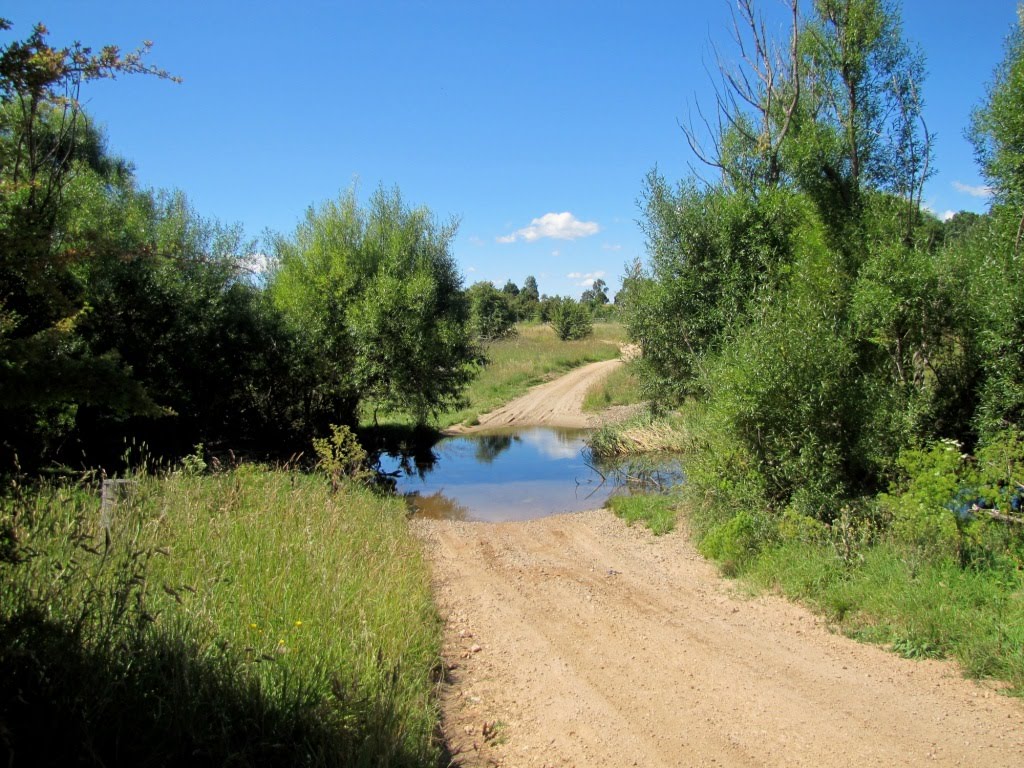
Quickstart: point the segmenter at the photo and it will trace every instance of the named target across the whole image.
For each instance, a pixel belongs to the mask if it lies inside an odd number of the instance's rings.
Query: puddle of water
[[[381,454],[380,470],[394,477],[397,492],[407,496],[416,513],[429,518],[500,522],[532,519],[560,513],[600,508],[611,494],[619,490],[626,477],[621,473],[592,465],[586,446],[587,431],[546,428],[530,428],[501,433],[445,437],[428,449],[420,448],[413,452]]]

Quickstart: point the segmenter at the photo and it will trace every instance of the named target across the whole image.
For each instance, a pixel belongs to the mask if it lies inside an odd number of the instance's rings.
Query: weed
[[[346,426],[332,424],[330,438],[314,438],[312,444],[319,459],[318,467],[328,475],[331,481],[332,491],[337,492],[343,480],[347,479],[359,483],[364,483],[370,480],[374,474],[367,468],[367,454],[350,428]]]
[[[613,495],[608,501],[609,508],[618,516],[622,518],[630,525],[638,521],[642,522],[656,535],[661,535],[669,532],[675,528],[677,516],[676,511],[677,498],[663,494]]]

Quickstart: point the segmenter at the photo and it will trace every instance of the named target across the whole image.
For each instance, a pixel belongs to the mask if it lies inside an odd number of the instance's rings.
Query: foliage
[[[569,341],[582,339],[592,334],[592,322],[586,307],[572,298],[564,298],[555,305],[550,314],[550,323],[559,339],[563,341]]]
[[[329,476],[333,490],[337,492],[345,479],[357,482],[366,482],[373,476],[367,465],[367,453],[360,444],[354,433],[346,426],[331,424],[330,429],[331,433],[329,438],[314,438],[312,442],[318,460],[318,467]]]
[[[648,177],[644,201],[644,229],[647,236],[652,275],[647,281],[635,269],[628,290],[625,321],[631,336],[643,349],[651,393],[662,403],[673,403],[698,390],[698,381],[706,356],[717,351],[730,329],[741,322],[748,311],[787,274],[793,248],[793,232],[802,216],[801,202],[783,191],[752,200],[716,188],[701,190],[689,182],[672,189],[661,175],[652,172]]]
[[[1018,23],[1007,38],[1004,59],[996,70],[993,81],[989,85],[985,100],[973,113],[969,137],[973,142],[977,159],[982,172],[992,186],[998,201],[1011,207],[1019,216],[1024,205],[1024,8],[1018,7]]]
[[[515,330],[516,314],[513,303],[506,292],[497,290],[491,282],[481,281],[472,285],[465,293],[469,304],[470,324],[471,331],[478,339],[486,341],[498,339],[514,334]]]
[[[97,53],[79,44],[57,49],[48,44],[46,27],[38,24],[26,40],[15,40],[0,48],[0,315],[5,319],[0,327],[0,412],[9,426],[5,439],[7,451],[27,449],[29,459],[57,443],[74,423],[79,406],[98,408],[120,417],[131,414],[156,415],[161,411],[114,352],[96,353],[79,337],[78,328],[91,311],[81,281],[81,270],[89,256],[68,243],[74,228],[64,197],[81,176],[102,178],[113,185],[124,172],[124,165],[104,157],[102,136],[90,125],[80,107],[79,90],[83,83],[137,72],[167,78],[167,73],[144,62],[148,46],[128,55],[109,45]],[[10,23],[0,18],[0,28],[10,29]]]
[[[4,522],[13,529],[17,556],[0,564],[0,709],[4,714],[3,744],[7,754],[29,756],[38,764],[110,764],[357,765],[431,766],[437,761],[433,671],[440,657],[439,622],[429,596],[429,582],[419,550],[405,526],[402,505],[348,485],[332,495],[321,478],[243,465],[226,474],[135,479],[114,507],[109,529],[101,528],[98,496],[86,485],[21,489],[0,503]]]
[[[466,326],[467,310],[450,244],[455,232],[455,222],[439,225],[427,208],[408,208],[398,191],[380,190],[373,195],[366,210],[359,206],[353,190],[317,209],[311,207],[291,238],[278,237],[274,245],[279,264],[270,283],[271,294],[305,349],[318,351],[321,363],[315,377],[318,394],[325,400],[324,415],[352,421],[361,400],[374,408],[407,413],[419,423],[458,401],[461,390],[472,376],[471,364],[477,355]]]
[[[608,287],[606,283],[603,279],[599,278],[594,280],[593,284],[582,293],[580,300],[581,304],[588,305],[593,309],[599,308],[609,303],[609,299],[607,293]]]

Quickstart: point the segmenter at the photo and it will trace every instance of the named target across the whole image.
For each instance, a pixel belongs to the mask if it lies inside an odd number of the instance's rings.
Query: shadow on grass
[[[8,615],[0,625],[0,764],[10,767],[83,765],[126,766],[447,766],[450,755],[425,754],[404,734],[403,719],[385,695],[372,698],[358,692],[354,684],[334,676],[326,694],[323,685],[313,686],[285,673],[267,685],[253,672],[256,663],[278,663],[268,657],[254,663],[224,649],[203,655],[185,631],[150,624],[140,640],[108,648],[84,648],[74,628],[55,624],[34,608]]]

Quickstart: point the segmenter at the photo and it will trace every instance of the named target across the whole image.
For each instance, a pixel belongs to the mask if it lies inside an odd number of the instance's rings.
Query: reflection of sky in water
[[[437,462],[422,478],[402,473],[397,480],[397,492],[415,495],[413,503],[424,516],[466,520],[505,521],[531,519],[557,513],[600,508],[613,490],[612,483],[604,484],[600,475],[589,468],[583,455],[586,432],[536,428],[499,435],[450,437],[442,439],[433,449]],[[381,456],[381,469],[386,472],[399,471],[399,462],[395,457]]]

